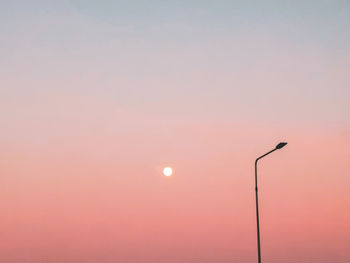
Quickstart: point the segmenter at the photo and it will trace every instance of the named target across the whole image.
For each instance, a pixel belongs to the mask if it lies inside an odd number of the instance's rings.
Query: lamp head
[[[287,146],[287,142],[280,142],[276,147],[276,149],[280,149],[284,147],[286,144]]]

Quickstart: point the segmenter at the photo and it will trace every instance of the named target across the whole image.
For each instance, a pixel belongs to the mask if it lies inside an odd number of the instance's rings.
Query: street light
[[[260,231],[259,216],[258,197],[258,192],[257,173],[257,166],[258,160],[259,160],[273,152],[284,147],[284,146],[288,144],[285,142],[280,142],[274,149],[259,157],[255,160],[255,185],[256,203],[256,209],[257,227],[257,234],[258,252],[258,263],[261,263],[261,257],[260,238]]]

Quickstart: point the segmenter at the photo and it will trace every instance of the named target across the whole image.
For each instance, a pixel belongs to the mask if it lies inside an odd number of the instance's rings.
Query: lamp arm
[[[258,160],[259,160],[271,153],[277,150],[277,148],[276,148],[272,150],[259,157],[255,160],[255,164],[257,164]]]

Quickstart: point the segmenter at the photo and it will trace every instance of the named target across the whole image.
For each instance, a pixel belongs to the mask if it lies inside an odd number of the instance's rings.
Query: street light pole
[[[255,160],[255,187],[256,205],[256,210],[257,228],[257,237],[258,255],[258,263],[261,263],[261,255],[260,236],[260,231],[259,214],[258,195],[258,189],[257,170],[257,165],[259,160],[273,152],[284,147],[287,143],[285,142],[281,142],[272,150],[259,157]]]

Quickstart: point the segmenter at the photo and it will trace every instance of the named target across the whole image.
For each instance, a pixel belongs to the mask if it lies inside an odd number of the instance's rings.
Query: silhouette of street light
[[[274,149],[257,158],[255,161],[255,185],[256,203],[256,209],[257,227],[257,234],[258,252],[258,263],[261,263],[261,257],[260,238],[260,232],[259,215],[258,196],[258,191],[257,172],[257,168],[258,160],[259,160],[273,152],[277,150],[282,148],[288,144],[285,142],[280,142]]]
[[[280,149],[287,145],[287,143],[286,142],[283,142],[279,143],[276,147],[276,149]]]

